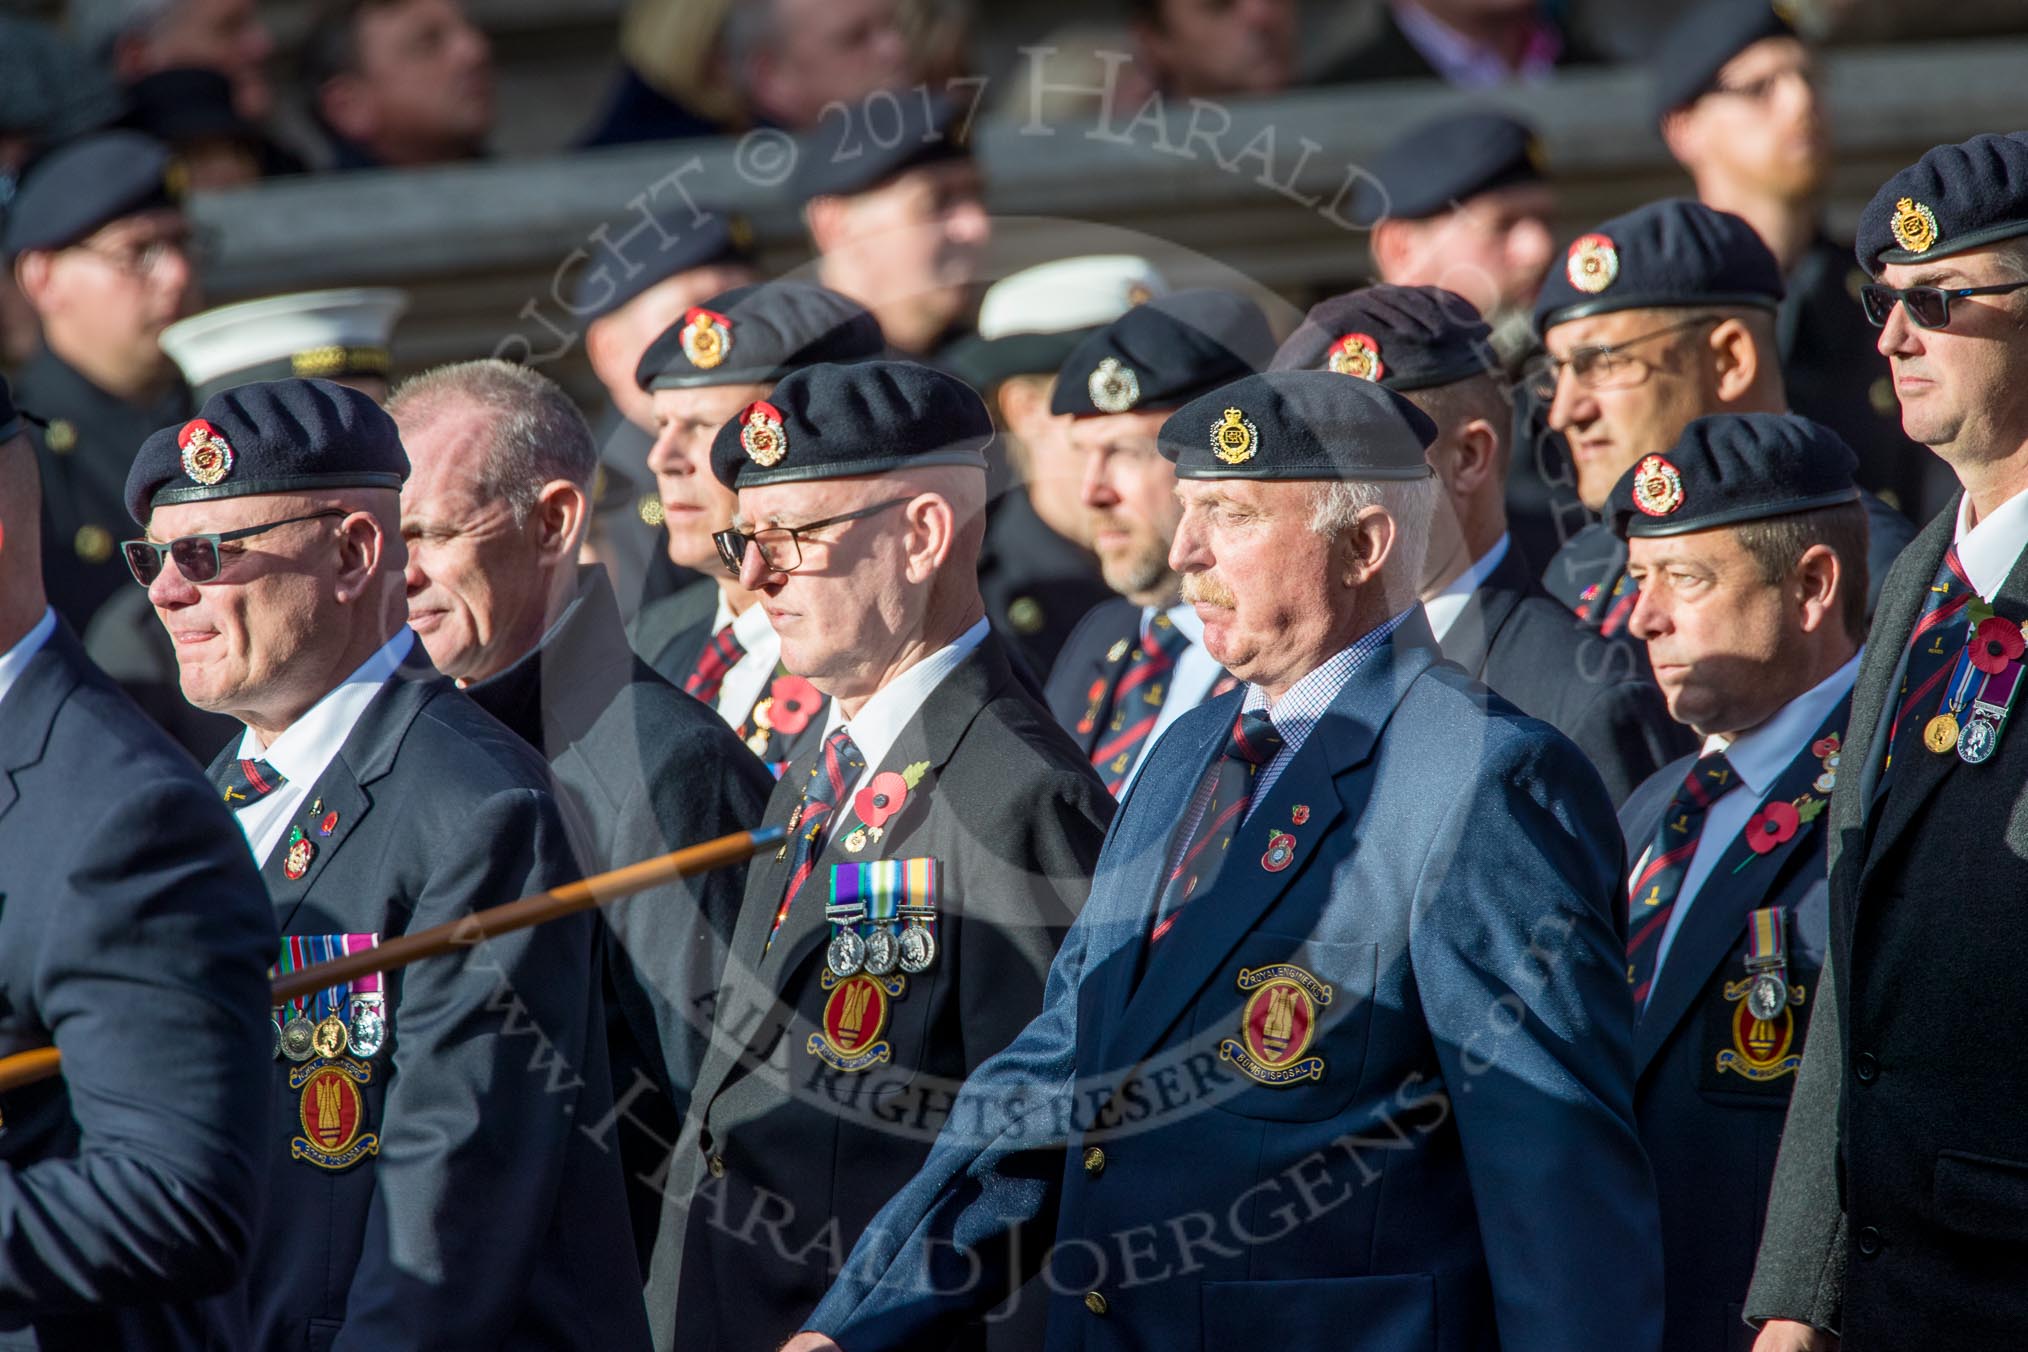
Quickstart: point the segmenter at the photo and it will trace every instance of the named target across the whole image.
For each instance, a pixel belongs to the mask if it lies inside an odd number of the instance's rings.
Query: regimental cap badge
[[[766,401],[755,401],[738,415],[741,426],[740,442],[750,459],[764,468],[772,467],[784,458],[789,448],[780,410]]]
[[[1590,295],[1605,291],[1618,278],[1620,267],[1616,246],[1608,236],[1598,233],[1587,233],[1573,241],[1567,254],[1566,265],[1567,280],[1575,288]]]
[[[1371,335],[1356,332],[1343,335],[1328,349],[1327,364],[1331,371],[1377,382],[1383,378],[1386,369],[1380,358],[1380,345]]]
[[[1939,234],[1938,224],[1931,208],[1908,197],[1898,198],[1890,227],[1894,237],[1904,250],[1913,254],[1924,254],[1936,245]]]
[[[165,166],[163,173],[163,191],[174,202],[181,203],[188,197],[190,186],[190,172],[184,161],[179,158],[171,158]]]
[[[1642,460],[1636,470],[1632,488],[1633,504],[1645,515],[1656,517],[1672,514],[1682,506],[1685,496],[1682,478],[1676,467],[1660,455],[1649,455]]]
[[[680,334],[681,347],[692,364],[701,370],[711,370],[723,363],[733,343],[729,319],[722,314],[699,307],[692,307],[685,314],[685,325]]]
[[[1140,387],[1137,373],[1112,356],[1103,358],[1088,378],[1087,391],[1093,405],[1104,413],[1123,413],[1131,410],[1140,399]]]
[[[1222,418],[1211,427],[1212,450],[1217,459],[1228,465],[1237,465],[1252,459],[1259,449],[1257,428],[1251,421],[1244,418],[1242,409],[1228,406],[1223,412]]]
[[[204,419],[193,419],[184,425],[178,436],[182,467],[186,475],[197,484],[208,487],[221,483],[230,473],[234,463],[234,451],[214,426]]]

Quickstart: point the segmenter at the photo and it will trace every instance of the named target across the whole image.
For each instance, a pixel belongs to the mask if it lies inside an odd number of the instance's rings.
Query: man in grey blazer
[[[1860,296],[1892,369],[1905,432],[1951,466],[1963,490],[1907,548],[1885,581],[1858,679],[1830,815],[1831,940],[1809,1044],[1791,1104],[1746,1317],[1764,1325],[1756,1346],[1762,1352],[1841,1347],[1850,1352],[1942,1345],[2015,1348],[2028,1339],[2028,1066],[2015,1051],[2028,1036],[2028,793],[2028,739],[2010,719],[2028,619],[2028,408],[2020,377],[2028,362],[2028,135],[2015,133],[1937,147],[1886,182],[1862,214],[1856,253],[1873,279]]]

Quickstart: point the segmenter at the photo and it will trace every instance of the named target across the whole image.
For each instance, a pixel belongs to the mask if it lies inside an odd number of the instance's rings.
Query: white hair
[[[1396,539],[1383,573],[1390,580],[1389,599],[1399,590],[1406,599],[1415,597],[1425,566],[1431,528],[1439,496],[1439,483],[1434,473],[1410,480],[1353,480],[1324,482],[1315,489],[1308,526],[1315,533],[1332,540],[1352,526],[1362,512],[1375,505],[1386,511],[1396,525]]]

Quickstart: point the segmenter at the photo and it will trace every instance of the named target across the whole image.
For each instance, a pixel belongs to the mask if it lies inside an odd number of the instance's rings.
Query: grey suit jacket
[[[1750,1323],[1783,1318],[1833,1330],[1839,1326],[1846,1264],[1846,1225],[1839,1184],[1839,1117],[1846,1049],[1841,1023],[1834,944],[1820,976],[1809,1041],[1790,1107],[1753,1280],[1745,1308]],[[1856,686],[1841,758],[1843,772],[1830,802],[1827,875],[1837,880],[1843,847],[1863,841],[1867,812],[1880,781],[1888,728],[1907,643],[1931,581],[1955,532],[1956,498],[1902,552],[1883,583]]]

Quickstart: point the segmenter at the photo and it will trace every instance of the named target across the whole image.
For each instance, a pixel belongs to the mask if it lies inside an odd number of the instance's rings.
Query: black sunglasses
[[[122,542],[122,549],[131,573],[140,585],[147,588],[161,574],[165,557],[173,560],[180,574],[189,582],[200,585],[214,581],[221,571],[220,545],[258,535],[280,527],[319,519],[348,516],[348,511],[328,509],[320,512],[221,533],[207,533],[181,537],[162,543],[141,539]]]
[[[800,536],[826,527],[868,517],[908,502],[911,497],[897,497],[862,509],[793,527],[769,527],[750,533],[733,528],[717,532],[712,537],[723,565],[734,577],[740,573],[748,545],[758,548],[768,571],[782,573],[794,572],[801,564]]]
[[[1897,301],[1905,306],[1910,320],[1917,328],[1942,329],[1948,327],[1951,299],[1985,295],[2007,294],[2028,287],[2028,280],[2009,283],[1963,288],[1946,289],[1932,286],[1919,286],[1899,289],[1879,284],[1865,284],[1860,287],[1860,299],[1867,320],[1875,327],[1884,327]]]

